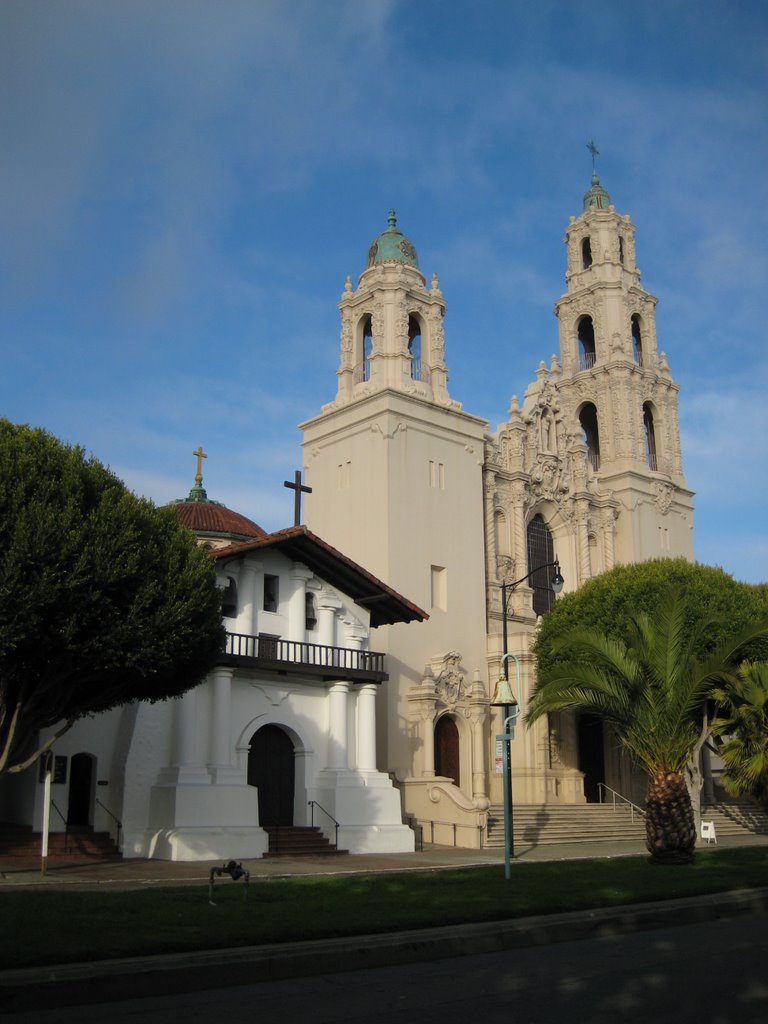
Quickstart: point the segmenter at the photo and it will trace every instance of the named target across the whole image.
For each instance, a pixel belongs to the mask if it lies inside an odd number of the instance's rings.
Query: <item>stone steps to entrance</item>
[[[48,842],[48,858],[69,863],[85,862],[96,860],[121,859],[121,854],[108,833],[97,833],[87,827],[73,826],[66,832],[50,832]],[[30,826],[6,823],[0,823],[0,857],[3,861],[24,862],[33,862],[41,857],[42,836],[41,832],[34,832]]]
[[[513,807],[513,826],[515,843],[539,845],[609,841],[642,841],[645,837],[644,818],[625,805],[599,804],[553,805],[522,805]],[[725,797],[714,805],[702,805],[701,819],[714,822],[716,836],[768,835],[768,814],[749,799]],[[502,805],[494,805],[489,809],[488,826],[483,845],[488,848],[504,848],[504,813]]]
[[[339,850],[324,836],[319,827],[281,826],[263,826],[269,837],[268,857],[335,856],[347,854],[347,850]]]
[[[645,836],[644,818],[635,811],[633,819],[631,808],[599,804],[565,805],[552,804],[548,805],[522,805],[513,807],[513,829],[515,843],[530,845],[597,842],[610,840],[617,841],[642,841]],[[504,811],[502,805],[492,805],[489,811],[487,831],[483,845],[488,848],[504,848]]]
[[[728,836],[741,835],[747,833],[762,835],[768,835],[768,813],[755,803],[745,798],[735,798],[726,796],[715,804],[702,804],[701,814],[702,820],[714,821],[716,835]]]

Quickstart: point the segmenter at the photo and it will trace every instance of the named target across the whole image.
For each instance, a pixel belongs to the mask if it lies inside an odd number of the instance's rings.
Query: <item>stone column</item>
[[[348,769],[348,729],[347,710],[349,683],[345,681],[338,681],[331,684],[329,688],[329,715],[327,769],[341,771]]]
[[[365,684],[358,689],[357,744],[357,770],[364,772],[373,772],[377,771],[376,760],[376,698],[377,686],[373,684]]]
[[[209,768],[214,781],[218,781],[223,774],[232,773],[231,716],[231,685],[233,669],[219,667],[211,675],[211,693],[212,699]]]

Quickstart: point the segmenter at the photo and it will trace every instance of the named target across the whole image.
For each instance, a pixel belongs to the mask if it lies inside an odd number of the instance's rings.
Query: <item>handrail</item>
[[[50,804],[59,816],[63,822],[65,827],[64,829],[65,841],[64,847],[65,853],[69,852],[69,833],[68,826],[69,824],[67,819],[63,814],[53,799],[50,799]]]
[[[226,636],[226,653],[233,656],[306,665],[362,671],[384,674],[386,656],[382,653],[297,641],[286,640],[266,635],[241,634],[227,631]]]
[[[434,834],[435,830],[435,825],[442,826],[451,826],[453,830],[453,846],[457,847],[457,828],[470,829],[476,829],[479,833],[480,850],[483,848],[483,834],[485,830],[485,826],[481,824],[473,825],[457,822],[444,821],[435,819],[423,819],[413,816],[410,821],[423,828],[424,825],[430,825],[430,843],[435,844]]]
[[[617,799],[630,807],[632,813],[631,820],[634,821],[634,814],[636,811],[641,818],[645,818],[645,811],[627,798],[600,781],[598,784],[598,790],[601,804],[605,802],[603,798],[604,791],[612,795],[612,803],[615,811]]]
[[[120,842],[122,826],[122,822],[95,796],[95,803],[99,806],[110,816],[117,826],[116,843],[118,850],[120,847]]]
[[[308,805],[311,809],[311,827],[314,827],[314,807],[317,806],[335,825],[335,845],[338,852],[338,832],[340,824],[332,815],[315,800],[309,800]]]

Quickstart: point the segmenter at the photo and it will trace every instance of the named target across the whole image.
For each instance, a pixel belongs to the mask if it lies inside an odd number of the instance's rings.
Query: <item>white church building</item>
[[[449,396],[445,300],[435,274],[427,285],[413,244],[398,229],[394,213],[371,247],[356,286],[348,277],[341,297],[340,366],[319,414],[302,424],[307,523],[268,535],[250,520],[206,498],[201,475],[177,514],[210,550],[222,588],[227,647],[216,670],[184,698],[153,705],[132,705],[79,723],[56,743],[53,830],[65,820],[117,833],[124,856],[187,860],[260,857],[277,827],[317,825],[334,844],[354,852],[413,850],[415,823],[436,841],[480,847],[502,800],[496,736],[503,731],[500,709],[490,705],[503,662],[502,582],[509,586],[506,621],[515,697],[524,708],[535,681],[532,648],[538,618],[552,606],[551,567],[557,558],[568,591],[611,566],[665,556],[692,557],[692,495],[683,478],[676,385],[656,337],[655,298],[642,288],[635,256],[635,229],[594,175],[580,213],[566,226],[566,291],[555,303],[560,341],[522,397],[513,397],[507,422],[496,430]],[[594,718],[563,714],[516,731],[512,746],[515,805],[541,806],[592,802],[601,783],[635,800],[644,788]],[[36,768],[0,783],[0,819],[40,827],[43,791]]]

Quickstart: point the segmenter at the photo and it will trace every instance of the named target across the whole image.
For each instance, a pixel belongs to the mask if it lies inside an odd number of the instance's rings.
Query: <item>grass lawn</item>
[[[643,857],[522,864],[514,865],[511,881],[505,881],[503,867],[356,876],[346,875],[260,881],[251,885],[247,900],[241,882],[217,881],[211,906],[206,883],[198,887],[169,887],[117,892],[41,890],[0,892],[0,919],[2,926],[0,969],[48,964],[374,933],[611,906],[756,887],[768,884],[768,847],[744,849],[706,850],[698,852],[693,866],[659,868]]]

